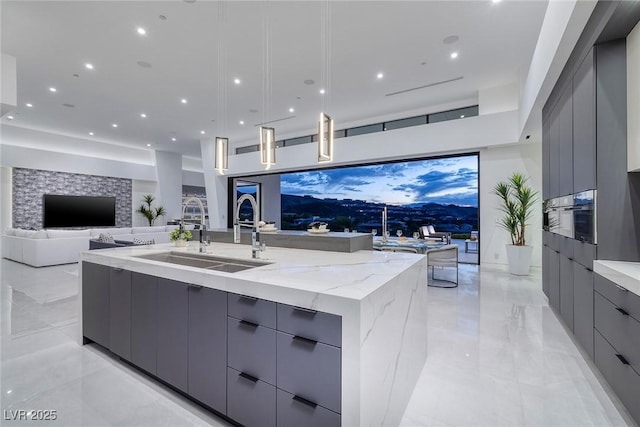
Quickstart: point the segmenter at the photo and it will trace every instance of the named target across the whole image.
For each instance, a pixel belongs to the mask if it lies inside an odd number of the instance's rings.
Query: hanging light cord
[[[228,67],[227,60],[227,47],[225,42],[226,30],[225,26],[227,18],[226,13],[226,2],[221,0],[218,4],[218,18],[217,35],[218,47],[217,51],[218,55],[218,59],[217,64],[218,68],[217,72],[218,78],[218,93],[217,114],[222,135],[226,137],[227,125],[227,97],[228,93],[227,78],[227,71]]]

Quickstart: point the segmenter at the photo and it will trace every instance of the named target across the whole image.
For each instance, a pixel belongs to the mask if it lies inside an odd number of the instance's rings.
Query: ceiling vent
[[[269,121],[261,123],[254,124],[253,126],[261,126],[273,123],[280,122],[286,120],[292,119],[296,117],[297,116],[291,116],[287,117],[276,119]]]
[[[386,94],[385,96],[392,96],[409,92],[413,91],[427,88],[432,87],[443,84],[452,82],[463,79],[465,77],[461,76],[459,76],[454,78],[437,82],[432,83],[424,85],[395,92]]]

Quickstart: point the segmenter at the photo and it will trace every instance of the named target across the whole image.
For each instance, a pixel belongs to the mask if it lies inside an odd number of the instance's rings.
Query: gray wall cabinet
[[[126,270],[114,268],[110,268],[109,321],[109,329],[110,343],[108,348],[114,353],[126,360],[131,361],[131,272]]]
[[[553,109],[549,119],[549,174],[548,178],[549,184],[549,197],[552,198],[559,197],[560,195],[559,171],[560,165],[559,157],[560,153],[560,130],[559,115],[560,107],[557,106]]]
[[[157,324],[157,278],[153,276],[132,272],[132,300],[131,305],[132,309],[131,314],[132,325],[131,332],[131,362],[150,373],[156,375],[157,371],[157,336],[156,332]]]
[[[188,349],[188,394],[208,406],[221,413],[226,414],[227,340],[227,329],[226,325],[227,313],[227,294],[219,290],[190,286],[189,291]]]
[[[157,376],[182,391],[187,392],[188,364],[188,325],[189,297],[187,284],[163,278],[157,278],[157,314],[156,333],[157,351],[156,355],[157,367]]]
[[[109,282],[109,267],[91,263],[84,262],[82,266],[82,279],[83,287],[82,291],[83,317],[83,336],[109,349],[110,342],[109,331],[109,295],[110,291]]]
[[[596,99],[595,58],[594,49],[591,48],[573,77],[573,192],[579,192],[596,188]]]
[[[573,121],[572,94],[572,89],[569,85],[559,100],[558,125],[559,138],[558,143],[559,154],[558,163],[559,172],[558,176],[559,182],[559,196],[569,195],[573,193]]]

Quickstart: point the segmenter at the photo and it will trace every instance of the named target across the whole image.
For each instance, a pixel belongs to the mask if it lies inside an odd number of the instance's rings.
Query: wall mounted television
[[[104,226],[115,226],[116,218],[116,197],[96,196],[54,195],[46,193],[43,197],[43,228],[62,227],[81,227]]]

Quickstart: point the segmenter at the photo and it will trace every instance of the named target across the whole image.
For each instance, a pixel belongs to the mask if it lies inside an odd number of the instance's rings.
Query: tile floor
[[[518,278],[484,266],[460,265],[460,287],[451,289],[429,287],[429,356],[400,426],[625,426],[633,424],[601,384],[549,307],[541,290],[539,269],[527,278]],[[93,345],[77,345],[77,264],[36,269],[3,259],[1,265],[1,345],[0,424],[22,426],[27,424],[73,426],[167,426],[228,425],[205,410],[167,389]],[[11,415],[20,410],[57,410],[57,421],[10,421]]]

